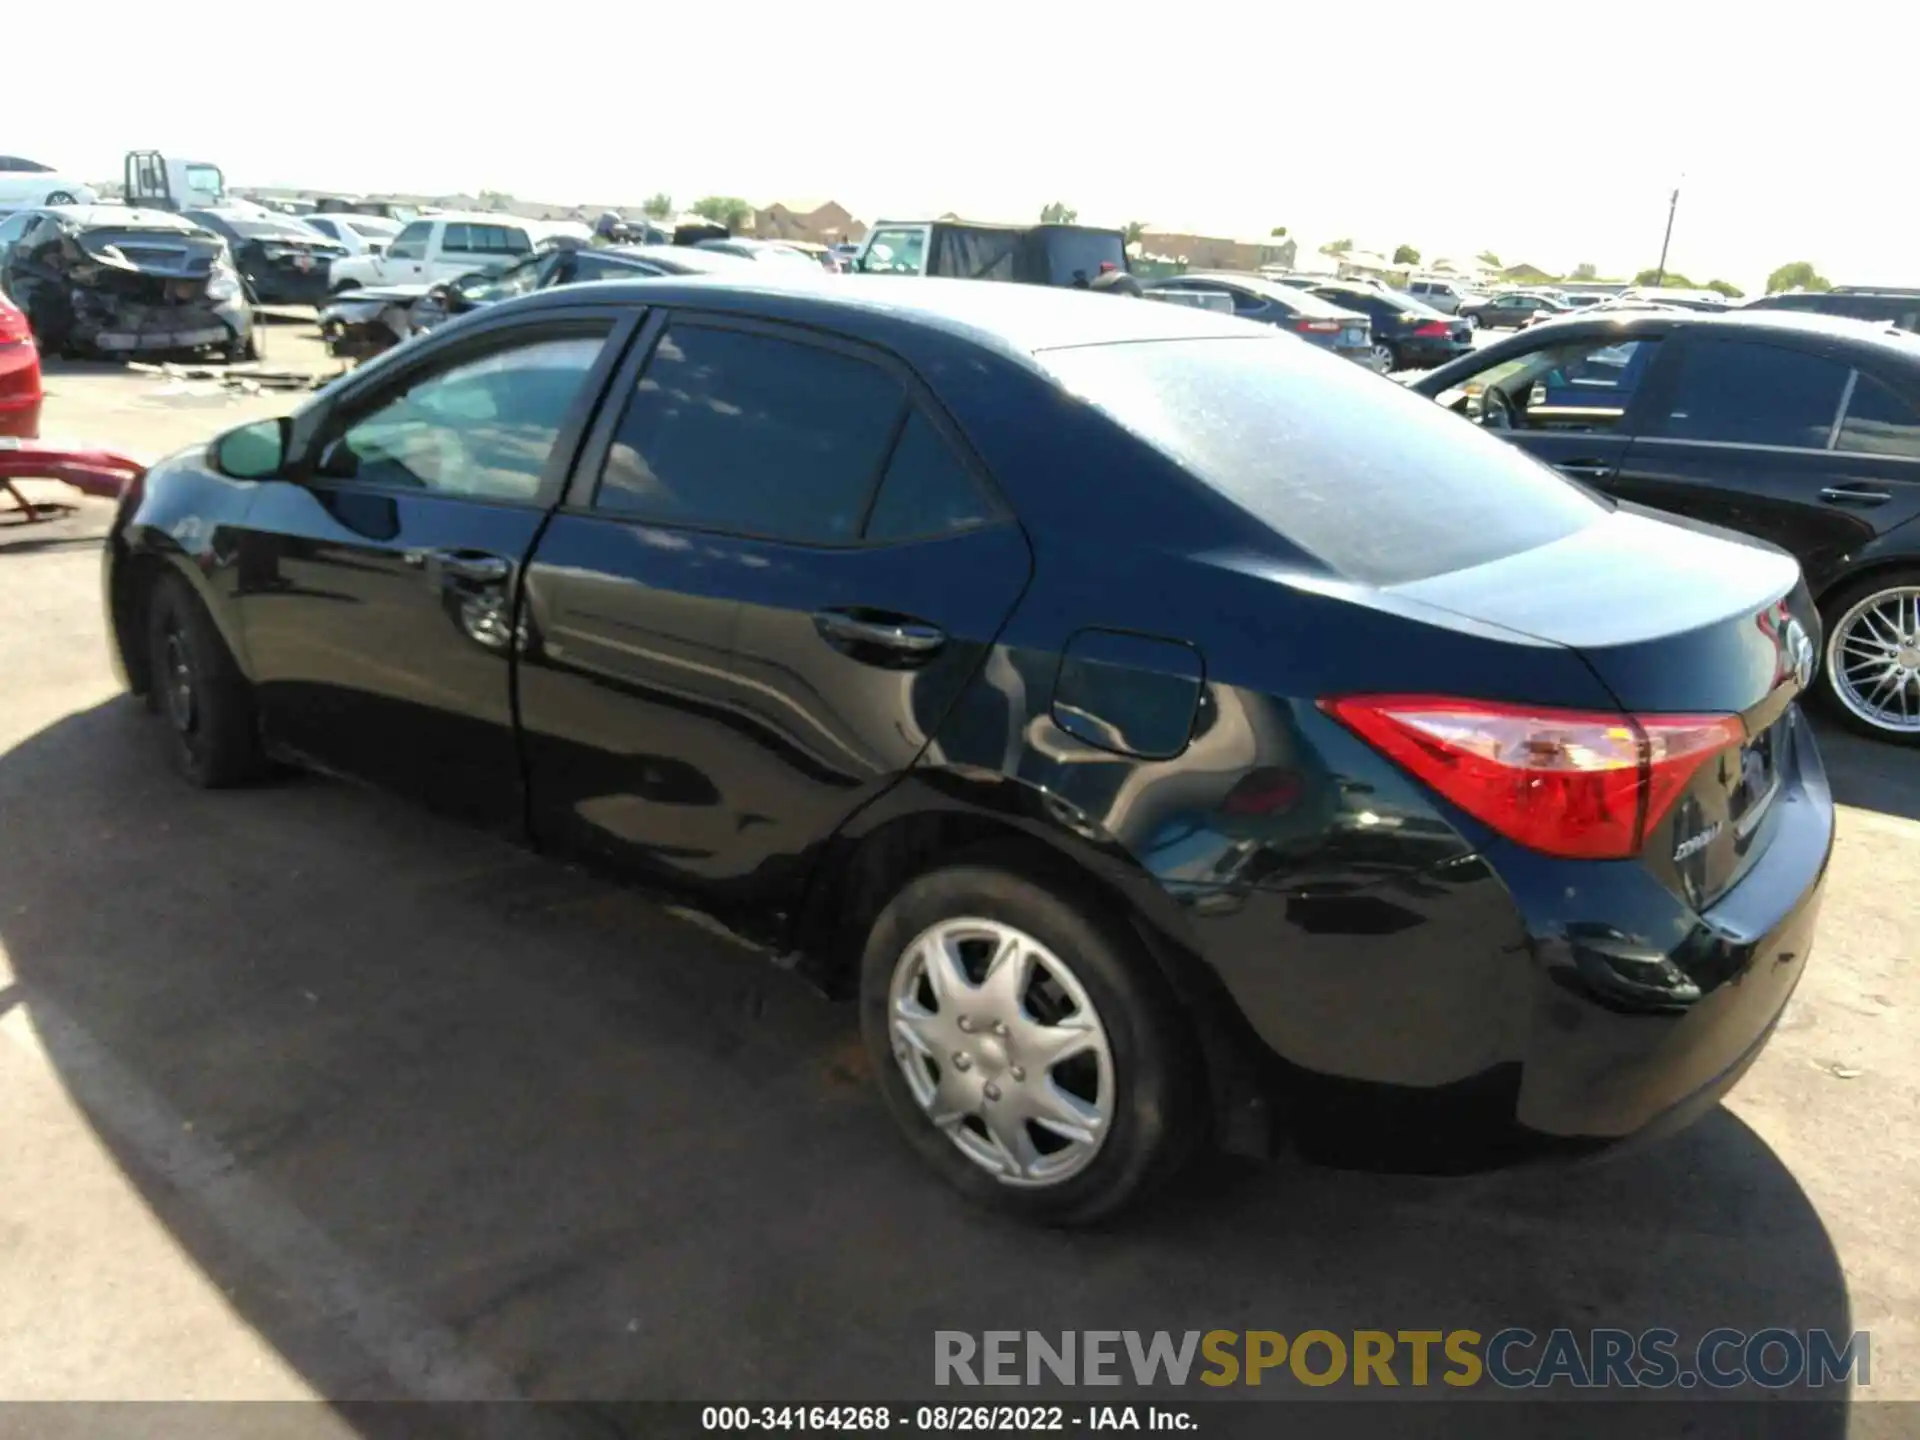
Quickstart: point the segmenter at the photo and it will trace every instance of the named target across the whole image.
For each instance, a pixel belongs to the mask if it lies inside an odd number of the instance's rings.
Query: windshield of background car
[[[1076,283],[1089,283],[1100,275],[1103,263],[1118,269],[1126,269],[1123,239],[1117,232],[1053,230],[1044,232],[1049,282],[1055,285],[1070,286]]]
[[[1278,335],[1110,344],[1043,351],[1036,357],[1069,391],[1094,405],[1226,498],[1345,578],[1371,585],[1399,584],[1504,558],[1574,534],[1606,513],[1607,505],[1516,448],[1479,430],[1426,399],[1323,352]]]

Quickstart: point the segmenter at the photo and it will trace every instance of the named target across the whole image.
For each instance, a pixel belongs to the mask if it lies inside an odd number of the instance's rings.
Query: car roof
[[[1258,295],[1264,295],[1298,308],[1302,315],[1327,317],[1354,314],[1315,292],[1281,284],[1279,280],[1256,274],[1214,271],[1188,271],[1181,274],[1146,283],[1146,289],[1162,288],[1174,282],[1193,280],[1228,288],[1239,287]]]
[[[751,263],[745,257],[709,247],[657,244],[653,245],[628,245],[603,247],[587,252],[607,257],[685,266],[689,272],[736,274],[746,270]]]
[[[1535,340],[1542,335],[1581,337],[1612,333],[1629,336],[1637,332],[1666,333],[1682,329],[1757,337],[1795,335],[1823,339],[1909,361],[1920,361],[1920,337],[1879,322],[1813,312],[1734,309],[1724,313],[1680,309],[1649,311],[1622,309],[1600,313],[1574,312],[1575,318],[1556,320],[1518,334]],[[1505,341],[1476,354],[1481,356],[1516,342]]]
[[[84,227],[191,231],[199,228],[181,215],[168,211],[120,205],[100,204],[38,207],[43,210]]]
[[[1067,288],[948,278],[814,277],[803,271],[761,266],[748,273],[595,282],[591,285],[552,288],[506,302],[500,309],[574,304],[589,291],[639,304],[734,309],[769,318],[822,326],[864,320],[909,325],[989,347],[1014,359],[1057,348],[1200,338],[1248,338],[1266,333],[1266,327],[1193,307],[1133,301],[1129,298]]]

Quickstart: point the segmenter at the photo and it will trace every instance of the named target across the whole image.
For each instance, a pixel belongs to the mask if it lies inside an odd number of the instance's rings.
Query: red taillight
[[[1441,321],[1431,321],[1419,325],[1413,333],[1416,337],[1431,338],[1446,338],[1450,333],[1448,325]]]
[[[1607,714],[1428,696],[1350,696],[1320,702],[1323,709],[1464,811],[1520,845],[1560,857],[1614,860],[1634,856],[1706,759],[1745,740],[1744,726],[1736,716]]]
[[[1297,321],[1295,327],[1297,331],[1313,333],[1337,333],[1343,328],[1340,321],[1320,319],[1318,320],[1303,320]]]
[[[31,333],[24,312],[0,299],[0,344],[18,344],[31,340]]]

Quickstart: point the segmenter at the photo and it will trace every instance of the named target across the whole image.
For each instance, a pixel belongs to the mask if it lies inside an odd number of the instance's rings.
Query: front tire
[[[214,789],[243,785],[260,777],[266,769],[251,688],[202,602],[183,578],[169,573],[156,582],[147,610],[149,701],[167,725],[169,760],[182,777],[199,788]]]
[[[1818,695],[1833,716],[1854,732],[1906,747],[1920,746],[1920,570],[1903,570],[1873,575],[1835,593],[1822,606],[1826,633]]]
[[[883,910],[871,930],[861,964],[861,1031],[887,1106],[913,1148],[949,1183],[979,1203],[1044,1224],[1086,1226],[1114,1215],[1169,1180],[1192,1150],[1197,1069],[1177,1001],[1136,938],[1065,887],[1051,889],[993,863],[956,863],[910,881]]]

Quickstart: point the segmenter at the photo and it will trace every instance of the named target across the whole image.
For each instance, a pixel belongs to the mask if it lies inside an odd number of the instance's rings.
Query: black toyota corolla
[[[1834,824],[1824,772],[1799,706],[1820,624],[1790,556],[1598,497],[1421,398],[1272,330],[1194,309],[959,280],[824,286],[756,276],[572,286],[489,307],[357,370],[281,421],[247,425],[159,465],[125,495],[106,550],[106,593],[126,679],[165,718],[170,756],[195,785],[238,785],[283,758],[351,777],[673,894],[857,1001],[886,1104],[925,1161],[972,1195],[1056,1224],[1106,1216],[1165,1179],[1200,1140],[1255,1153],[1285,1142],[1336,1160],[1452,1171],[1545,1152],[1577,1153],[1679,1124],[1713,1104],[1757,1054],[1805,967]]]

